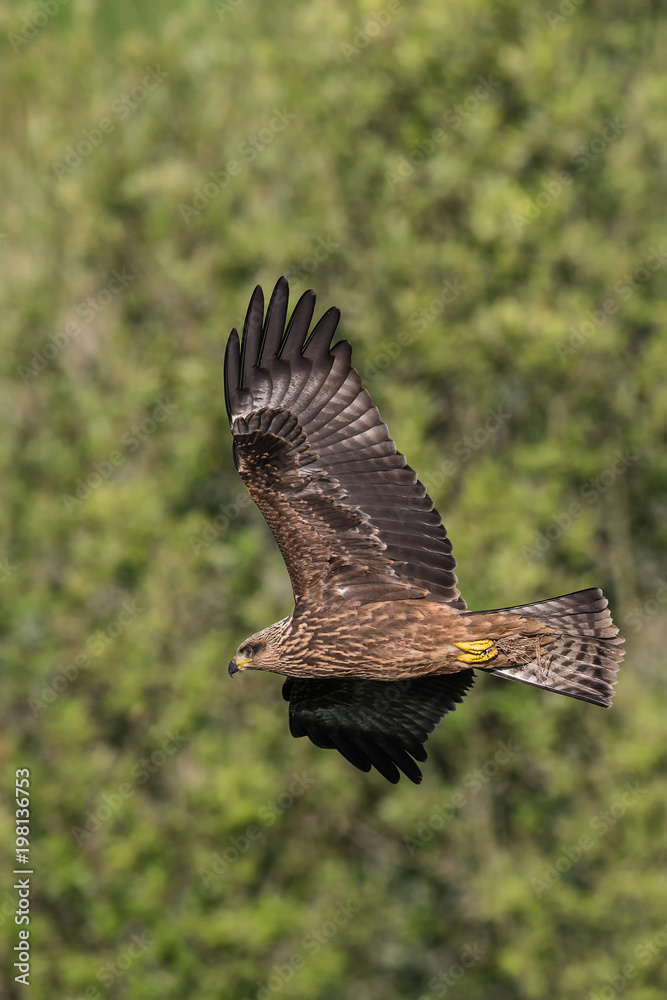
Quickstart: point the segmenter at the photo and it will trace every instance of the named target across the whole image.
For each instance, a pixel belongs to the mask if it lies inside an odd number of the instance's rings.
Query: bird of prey
[[[427,759],[424,743],[444,714],[454,709],[473,684],[474,669],[609,708],[624,645],[600,589],[594,588],[526,605],[490,611],[468,611],[458,589],[452,545],[431,498],[394,443],[351,361],[351,346],[344,340],[331,345],[341,315],[330,307],[311,331],[316,296],[312,290],[301,296],[288,322],[288,282],[279,278],[265,314],[262,288],[253,290],[240,342],[236,328],[229,334],[224,367],[225,396],[236,468],[273,532],[288,568],[295,605],[291,615],[242,641],[229,665],[230,676],[248,668],[286,675],[282,696],[289,702],[289,725],[293,737],[308,736],[317,747],[336,749],[362,772],[375,767],[389,782],[398,782],[401,771],[416,784],[423,778],[416,762]]]

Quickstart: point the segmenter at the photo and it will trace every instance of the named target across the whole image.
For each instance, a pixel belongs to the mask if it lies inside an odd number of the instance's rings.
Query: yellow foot
[[[484,663],[490,661],[498,655],[498,651],[494,646],[493,640],[487,639],[482,639],[469,642],[454,642],[453,645],[465,652],[457,660],[469,663]]]

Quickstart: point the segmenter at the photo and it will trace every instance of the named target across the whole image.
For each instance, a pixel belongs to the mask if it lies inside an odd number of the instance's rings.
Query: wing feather
[[[260,356],[275,357],[279,354],[286,323],[289,294],[288,282],[282,277],[277,284],[268,307]]]
[[[297,303],[285,333],[280,353],[280,357],[285,360],[303,364],[304,359],[302,353],[308,333],[314,312],[316,297],[312,290],[307,290],[301,297]]]
[[[258,366],[259,354],[263,337],[264,299],[261,287],[257,286],[253,292],[244,323],[241,353],[241,368],[243,375],[243,382],[246,386],[250,385],[253,369]]]
[[[291,734],[295,737],[307,736],[318,748],[336,748],[356,768],[367,772],[373,766],[393,784],[399,780],[401,772],[417,785],[423,778],[415,760],[422,762],[428,759],[424,744],[442,717],[456,708],[475,681],[473,669],[466,669],[458,673],[419,677],[406,681],[381,682],[342,678],[304,679],[288,678],[283,685],[283,696],[289,703],[289,721]]]
[[[345,340],[330,346],[341,315],[337,308],[328,309],[309,335],[315,307],[315,294],[309,290],[300,298],[286,326],[288,307],[288,281],[279,279],[264,316],[264,297],[260,286],[253,291],[240,342],[236,331],[231,332],[225,358],[225,398],[232,431],[236,466],[277,539],[289,571],[297,603],[307,599],[316,603],[340,600],[396,599],[400,596],[430,596],[459,609],[466,608],[457,588],[451,542],[426,490],[395,445],[351,362],[351,347]]]

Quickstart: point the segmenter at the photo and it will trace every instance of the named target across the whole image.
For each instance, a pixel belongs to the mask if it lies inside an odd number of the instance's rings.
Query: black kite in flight
[[[351,347],[345,340],[331,346],[341,313],[331,307],[309,334],[316,296],[309,290],[301,297],[287,324],[288,283],[279,279],[265,315],[262,288],[254,289],[240,342],[236,329],[230,334],[225,359],[225,393],[236,467],[276,538],[292,581],[294,613],[243,641],[229,666],[230,675],[247,668],[287,675],[282,694],[289,703],[290,731],[296,737],[307,735],[317,747],[336,749],[361,771],[374,767],[393,783],[401,771],[416,784],[422,780],[417,761],[426,760],[425,741],[441,718],[455,707],[474,683],[473,665],[489,673],[608,707],[611,703],[624,644],[598,587],[523,606],[492,611],[468,612],[457,587],[452,544],[430,497],[395,445],[351,362]]]

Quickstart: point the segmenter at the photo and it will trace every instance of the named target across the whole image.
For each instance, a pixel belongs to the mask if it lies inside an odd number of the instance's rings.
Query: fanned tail
[[[485,671],[501,677],[542,688],[605,707],[611,707],[619,666],[624,656],[623,639],[612,620],[607,601],[600,588],[592,588],[565,596],[518,607],[502,609],[504,613],[511,613],[543,622],[551,632],[557,633],[557,638],[540,647],[534,659],[511,666]]]

